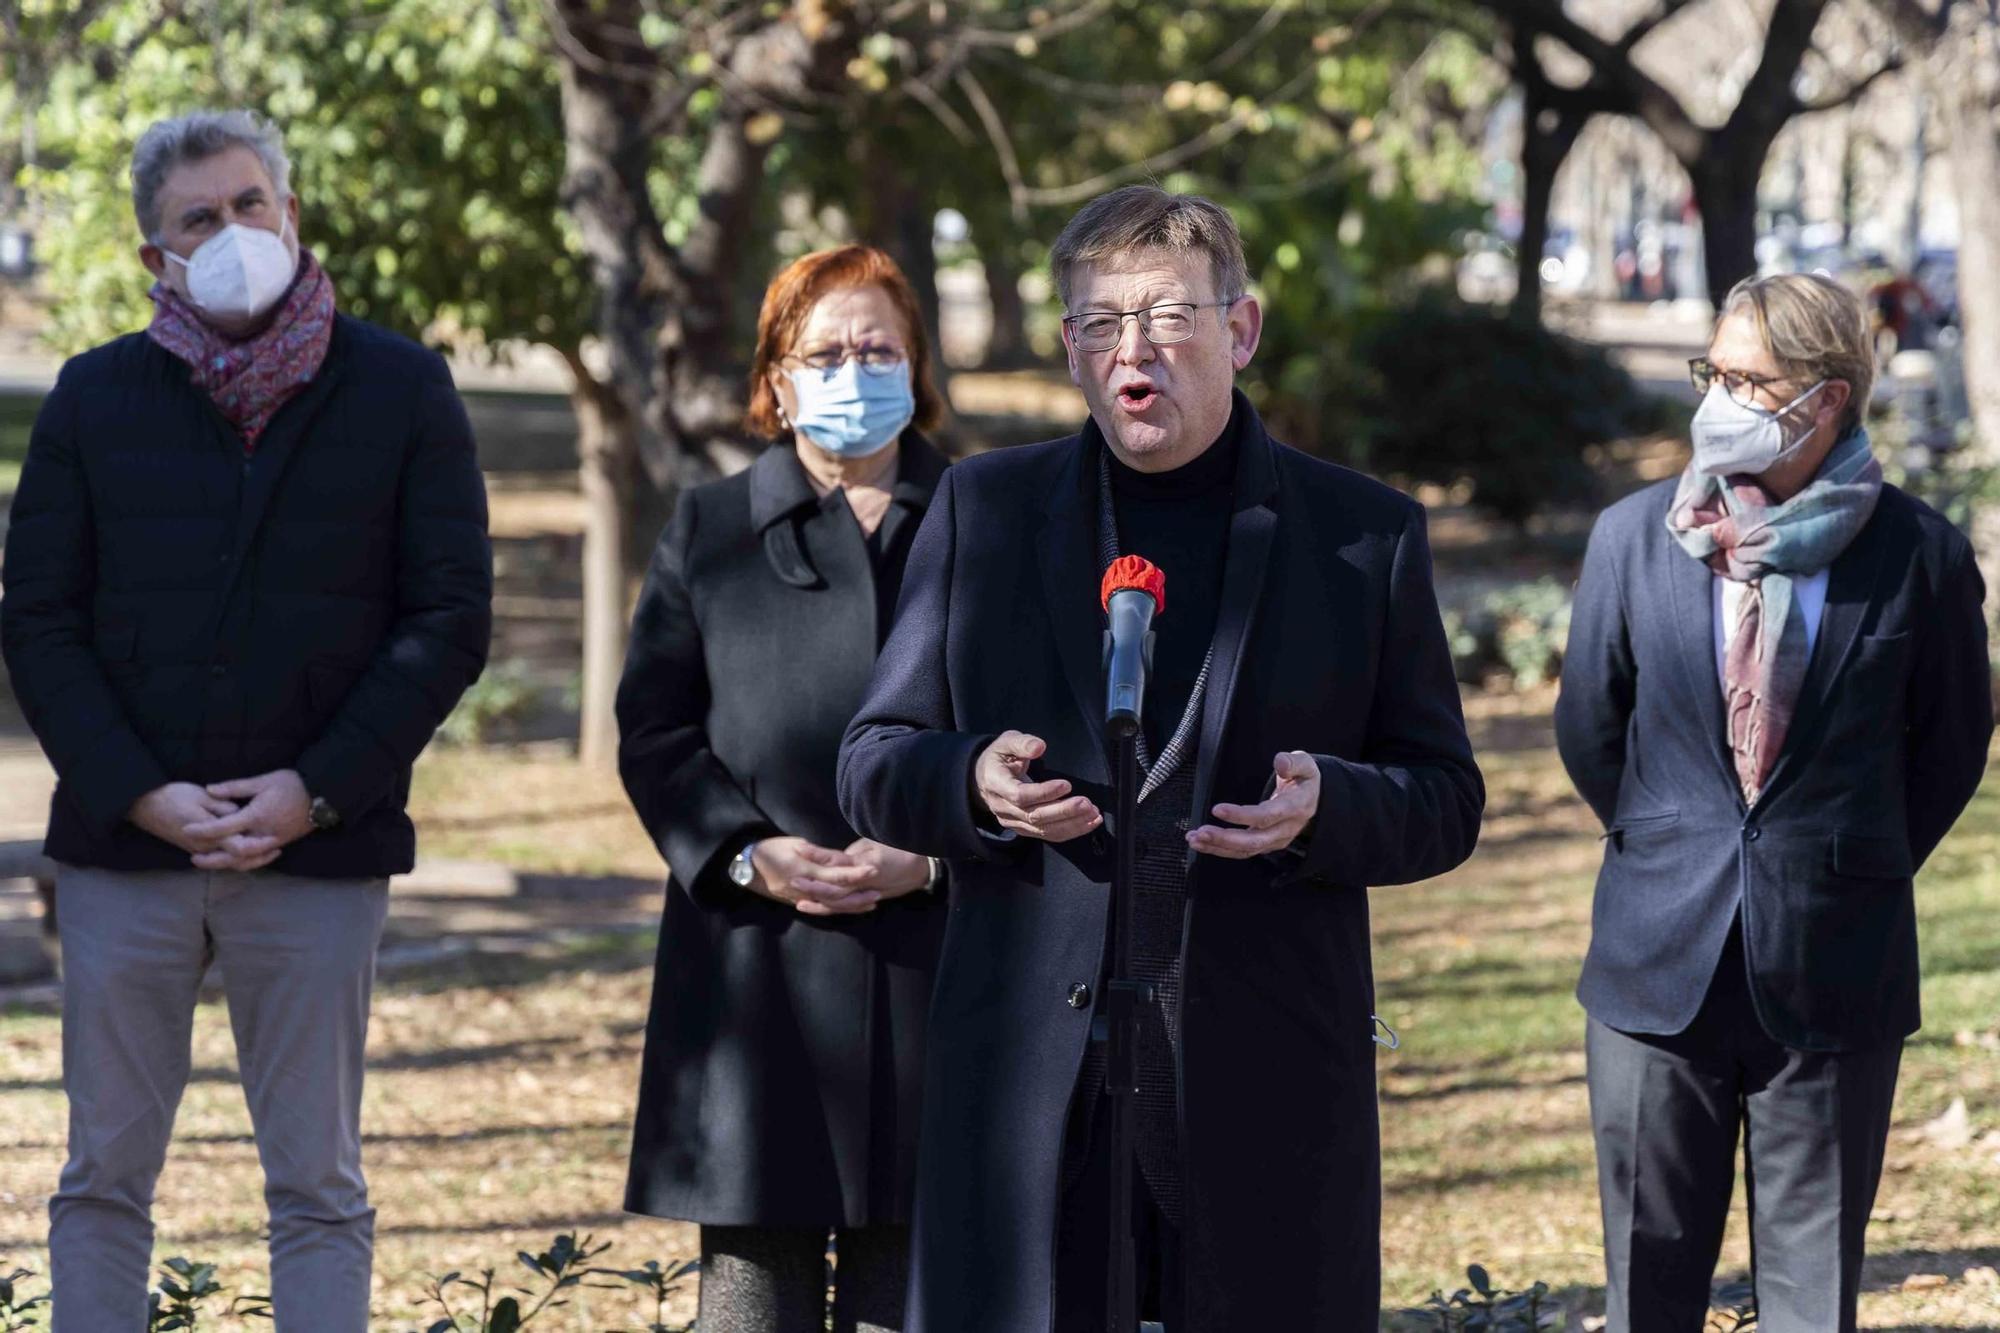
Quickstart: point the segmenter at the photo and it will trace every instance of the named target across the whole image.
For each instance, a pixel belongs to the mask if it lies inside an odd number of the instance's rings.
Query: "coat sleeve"
[[[350,820],[391,798],[401,774],[411,766],[485,664],[491,632],[492,569],[485,491],[470,424],[443,359],[432,353],[415,393],[416,422],[399,483],[395,598],[397,611],[373,658],[322,731],[295,764],[307,788]]]
[[[948,468],[913,541],[893,629],[877,660],[865,700],[844,734],[836,781],[842,813],[858,832],[887,845],[945,859],[1003,860],[1019,854],[1015,840],[982,832],[975,822],[971,781],[973,765],[994,736],[957,731],[947,661],[956,540],[955,484],[960,471]]]
[[[1316,754],[1321,780],[1319,809],[1305,854],[1305,873],[1344,884],[1391,885],[1439,875],[1466,860],[1477,842],[1485,791],[1465,730],[1459,692],[1435,596],[1423,509],[1413,503],[1391,560],[1385,624],[1365,744],[1358,760]]]
[[[1946,561],[1932,616],[1919,630],[1917,657],[1910,675],[1906,739],[1906,825],[1914,865],[1920,868],[1948,831],[1979,786],[1987,767],[1989,741],[1994,730],[1993,687],[1986,622],[1983,614],[1984,586],[1969,543],[1958,539]]]
[[[1560,755],[1574,786],[1607,828],[1615,818],[1624,767],[1627,729],[1635,700],[1636,670],[1630,644],[1615,539],[1601,517],[1593,529],[1576,593],[1555,711],[1556,734]]]
[[[621,777],[636,811],[677,882],[700,902],[704,888],[714,885],[723,862],[749,840],[782,833],[745,792],[711,748],[706,726],[712,695],[699,628],[688,583],[688,553],[695,538],[696,510],[693,492],[684,490],[656,547],[636,611],[616,704],[620,734],[619,765]]]
[[[78,390],[67,369],[39,411],[10,517],[5,552],[5,596],[0,601],[0,640],[14,693],[65,789],[100,837],[112,833],[139,797],[172,780],[130,723],[103,670],[95,650],[92,609],[95,568],[94,518],[76,436]]]

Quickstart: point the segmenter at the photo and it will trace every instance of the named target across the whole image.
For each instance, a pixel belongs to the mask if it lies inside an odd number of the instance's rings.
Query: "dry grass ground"
[[[1565,783],[1550,746],[1546,696],[1473,701],[1491,795],[1486,836],[1475,860],[1444,880],[1374,895],[1380,1011],[1402,1031],[1404,1049],[1380,1060],[1386,1181],[1386,1296],[1404,1305],[1460,1283],[1465,1262],[1481,1260],[1507,1285],[1548,1280],[1579,1317],[1598,1310],[1598,1237],[1582,1079],[1581,1016],[1570,994],[1586,935],[1596,831]],[[624,1264],[689,1255],[691,1228],[625,1218],[617,1210],[651,966],[644,935],[585,940],[555,958],[461,960],[419,981],[387,982],[378,996],[366,1106],[370,1176],[379,1210],[377,1329],[418,1328],[422,1274],[502,1264],[567,1227],[594,1232]],[[1908,1046],[1887,1175],[1873,1226],[1863,1325],[1875,1330],[2000,1330],[2000,1285],[1980,1285],[1980,1268],[2000,1264],[2000,831],[2000,782],[1992,782],[1919,883],[1926,971],[1926,1027]],[[430,852],[575,873],[653,873],[655,860],[611,780],[583,774],[553,751],[435,752],[420,769],[419,804]],[[195,1070],[158,1200],[159,1253],[213,1258],[236,1290],[264,1289],[258,1173],[220,1001],[202,1004],[196,1027]],[[63,1127],[56,1019],[43,1012],[0,1016],[0,1256],[41,1268],[45,1204],[60,1164]],[[539,1326],[554,1330],[636,1328],[643,1313],[633,1300],[597,1292]],[[1923,1130],[1958,1097],[1970,1110],[1970,1142]],[[1747,1261],[1740,1202],[1723,1263],[1738,1273]]]

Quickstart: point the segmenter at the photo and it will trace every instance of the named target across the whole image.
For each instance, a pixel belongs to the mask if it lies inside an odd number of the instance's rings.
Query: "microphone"
[[[1155,615],[1164,612],[1164,573],[1142,557],[1127,555],[1116,560],[1105,572],[1100,589],[1101,603],[1110,621],[1105,646],[1107,681],[1106,727],[1113,737],[1122,739],[1138,732],[1147,678],[1150,672],[1154,637],[1150,626]]]

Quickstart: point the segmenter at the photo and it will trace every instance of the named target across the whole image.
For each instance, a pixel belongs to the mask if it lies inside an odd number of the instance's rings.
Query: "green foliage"
[[[541,704],[541,694],[527,665],[515,659],[488,668],[465,693],[439,729],[439,737],[452,744],[471,745],[492,741],[508,734],[533,716]]]
[[[1486,310],[1434,299],[1380,315],[1361,335],[1355,352],[1371,382],[1360,421],[1370,461],[1380,471],[1447,485],[1469,480],[1472,504],[1516,525],[1551,505],[1592,503],[1596,480],[1585,459],[1588,447],[1658,428],[1664,410],[1600,350]]]
[[[592,1275],[612,1277],[641,1288],[653,1298],[655,1307],[654,1318],[641,1329],[632,1333],[691,1333],[690,1325],[668,1325],[665,1321],[665,1308],[668,1298],[679,1289],[682,1280],[699,1271],[696,1261],[683,1261],[664,1268],[655,1260],[648,1261],[643,1268],[627,1270],[595,1269]]]
[[[38,1324],[39,1316],[33,1312],[48,1306],[50,1300],[46,1295],[29,1297],[21,1287],[24,1280],[33,1276],[32,1270],[17,1267],[0,1279],[0,1333],[23,1333]]]
[[[590,1235],[579,1241],[572,1232],[558,1235],[548,1249],[538,1254],[517,1253],[519,1263],[542,1281],[540,1292],[517,1288],[519,1296],[534,1300],[526,1309],[516,1295],[495,1296],[495,1269],[483,1269],[477,1278],[468,1278],[456,1271],[432,1279],[425,1296],[445,1313],[422,1333],[516,1333],[548,1310],[561,1308],[569,1302],[559,1297],[584,1285],[585,1279],[600,1271],[588,1267],[589,1261],[609,1250],[610,1242],[593,1247]],[[452,1304],[449,1292],[459,1286],[480,1295],[480,1310],[460,1312]]]
[[[148,124],[199,106],[249,105],[270,115],[285,132],[302,213],[300,235],[333,276],[343,309],[448,347],[524,339],[573,348],[590,318],[590,281],[561,210],[563,145],[557,68],[547,57],[538,8],[526,0],[360,0],[342,7],[257,5],[253,0],[219,0],[170,18],[134,47],[114,79],[79,66],[61,79],[42,118],[47,165],[25,181],[50,215],[39,241],[56,297],[51,342],[72,351],[144,324],[151,313],[127,183],[131,149]],[[122,0],[102,39],[115,46],[149,11],[142,0]]]
[[[1505,672],[1516,688],[1532,688],[1555,678],[1560,672],[1568,635],[1573,599],[1571,586],[1551,577],[1487,591],[1465,606],[1444,611],[1445,630],[1459,681],[1479,685],[1495,672]]]
[[[1468,1288],[1461,1288],[1448,1298],[1435,1291],[1421,1310],[1431,1318],[1428,1327],[1443,1333],[1473,1333],[1535,1333],[1539,1330],[1564,1328],[1565,1316],[1560,1304],[1551,1299],[1548,1285],[1538,1281],[1525,1291],[1512,1292],[1496,1288],[1485,1268],[1475,1263],[1467,1268]]]
[[[174,1330],[193,1330],[198,1327],[199,1317],[208,1299],[221,1293],[223,1289],[214,1279],[216,1268],[215,1264],[174,1257],[164,1261],[157,1290],[149,1295],[147,1333],[170,1333]]]

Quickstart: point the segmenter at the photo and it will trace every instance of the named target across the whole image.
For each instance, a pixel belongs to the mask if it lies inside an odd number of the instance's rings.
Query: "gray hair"
[[[239,146],[255,151],[275,187],[279,206],[290,198],[290,165],[279,129],[268,119],[249,109],[205,110],[157,122],[142,135],[134,151],[131,168],[132,197],[139,228],[146,239],[158,245],[162,226],[158,196],[167,177],[180,165],[204,160]]]
[[[1209,262],[1217,299],[1232,301],[1247,292],[1248,276],[1240,232],[1228,211],[1201,196],[1171,193],[1151,184],[1135,184],[1101,195],[1084,206],[1063,229],[1052,248],[1050,260],[1055,286],[1066,311],[1070,308],[1073,275],[1079,265],[1099,263],[1130,251],[1157,249],[1180,256],[1205,255]]]
[[[1748,314],[1762,342],[1786,377],[1802,384],[1838,379],[1850,384],[1850,398],[1843,415],[1843,430],[1858,423],[1866,409],[1877,373],[1868,315],[1859,297],[1837,281],[1816,273],[1786,273],[1742,279],[1726,295],[1716,317],[1716,328],[1733,315]]]

